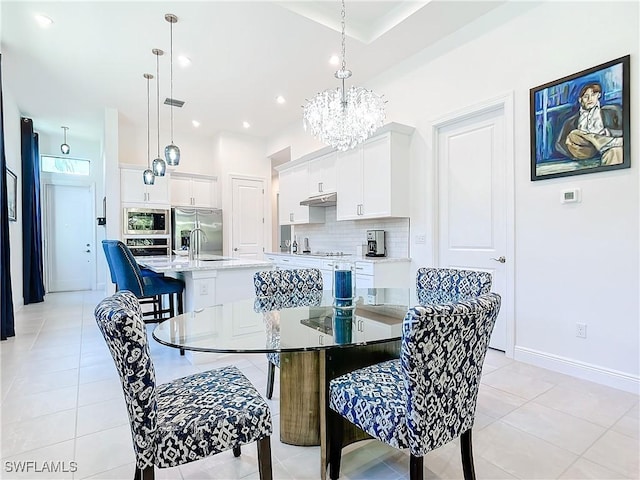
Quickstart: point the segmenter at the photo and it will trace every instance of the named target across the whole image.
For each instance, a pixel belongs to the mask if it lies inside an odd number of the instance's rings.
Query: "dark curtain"
[[[21,118],[22,173],[22,217],[23,239],[23,296],[25,305],[44,301],[43,266],[43,257],[41,221],[40,180],[38,134],[33,131],[33,123],[31,119]]]
[[[0,340],[5,340],[9,337],[15,336],[14,319],[13,301],[11,279],[10,256],[9,227],[6,176],[6,161],[4,143],[4,139],[2,83],[2,73],[1,69],[2,57],[0,53],[0,173],[0,203],[2,206],[0,213],[0,254],[1,262],[0,277],[1,281],[0,306]]]

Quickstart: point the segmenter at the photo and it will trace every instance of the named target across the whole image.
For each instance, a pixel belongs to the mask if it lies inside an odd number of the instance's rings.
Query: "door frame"
[[[68,180],[57,180],[48,180],[42,183],[42,190],[41,190],[43,202],[42,208],[43,226],[43,248],[44,270],[43,274],[45,282],[45,292],[48,293],[51,282],[51,243],[48,239],[51,232],[51,220],[50,203],[52,192],[52,187],[56,186],[79,187],[89,187],[90,201],[90,211],[95,213],[95,182],[88,181]],[[96,229],[92,222],[91,227],[92,257],[93,269],[91,273],[91,290],[96,290],[97,286],[97,264]]]
[[[505,309],[506,325],[506,344],[505,353],[508,358],[513,358],[515,346],[515,181],[514,164],[515,160],[514,133],[514,92],[510,91],[505,93],[448,113],[438,118],[432,122],[433,188],[432,200],[433,232],[432,241],[434,246],[433,251],[434,265],[440,266],[439,217],[439,159],[438,142],[439,134],[442,129],[452,124],[497,110],[502,110],[504,117],[505,166],[505,193],[506,249],[505,254],[508,260],[505,265],[507,302],[503,301],[501,308]]]
[[[229,204],[231,205],[229,219],[229,223],[222,221],[229,225],[227,238],[228,244],[228,252],[229,256],[233,257],[233,220],[235,212],[234,211],[235,207],[233,203],[233,189],[235,180],[244,180],[257,181],[261,182],[264,194],[263,195],[263,235],[263,256],[271,247],[271,240],[270,235],[267,235],[266,223],[266,219],[271,217],[267,214],[270,212],[270,203],[266,201],[267,196],[269,192],[266,180],[264,177],[245,175],[243,174],[229,173]],[[223,219],[224,217],[224,208],[223,210]]]

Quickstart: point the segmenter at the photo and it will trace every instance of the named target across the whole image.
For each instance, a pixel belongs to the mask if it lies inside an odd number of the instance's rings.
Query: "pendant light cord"
[[[150,169],[150,79],[151,78],[147,77],[147,132],[147,157],[148,169]]]
[[[171,144],[175,143],[174,142],[173,137],[173,22],[170,22],[170,94],[172,102],[170,106],[171,112],[170,118],[171,124]]]
[[[160,158],[160,139],[159,141],[160,133],[160,126],[159,103],[159,54],[157,54],[156,57],[157,69],[156,73],[157,97],[157,157]]]

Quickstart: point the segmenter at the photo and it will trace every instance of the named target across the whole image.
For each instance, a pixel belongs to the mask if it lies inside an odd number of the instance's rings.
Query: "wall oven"
[[[132,208],[124,208],[124,216],[123,235],[170,235],[170,211],[166,209]]]
[[[124,241],[131,251],[133,255],[137,257],[144,256],[170,256],[170,238],[168,237],[156,238],[136,237],[134,238],[126,238]]]

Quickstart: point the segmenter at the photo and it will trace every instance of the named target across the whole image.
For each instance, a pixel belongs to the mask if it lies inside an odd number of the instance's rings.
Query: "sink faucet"
[[[189,243],[190,246],[189,251],[189,259],[192,260],[196,259],[199,255],[199,242],[197,236],[197,232],[201,233],[205,241],[208,241],[205,233],[202,229],[198,227],[190,231],[189,238],[190,238]]]

